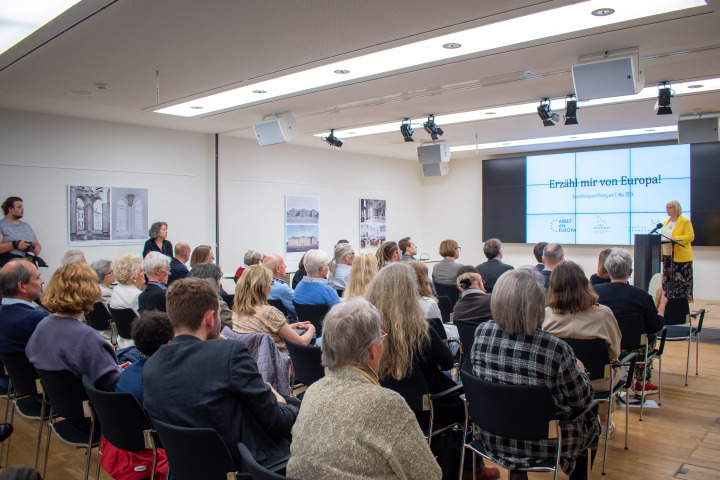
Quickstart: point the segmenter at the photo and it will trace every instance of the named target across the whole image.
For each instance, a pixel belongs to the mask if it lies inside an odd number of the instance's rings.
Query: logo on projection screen
[[[574,219],[570,218],[553,219],[550,224],[550,228],[552,232],[561,233],[575,232]]]
[[[607,223],[600,215],[596,215],[596,219],[595,224],[593,227],[593,232],[596,234],[600,234],[610,232],[612,229]]]

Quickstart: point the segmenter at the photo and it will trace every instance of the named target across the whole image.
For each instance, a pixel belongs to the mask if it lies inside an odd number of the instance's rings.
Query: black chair
[[[339,298],[342,298],[344,293],[344,289],[335,289],[337,293]]]
[[[457,285],[452,285],[436,283],[434,284],[438,297],[447,297],[452,307],[451,312],[460,297],[460,292]]]
[[[683,341],[687,340],[688,344],[685,382],[685,386],[688,386],[689,367],[692,339],[694,336],[696,340],[695,344],[696,348],[696,377],[699,373],[699,340],[705,314],[705,308],[691,313],[688,312],[685,317],[689,325],[670,325],[666,326],[667,334],[666,341]],[[698,319],[697,326],[693,326],[693,319]]]
[[[633,374],[637,359],[637,353],[630,353],[616,362],[611,362],[609,354],[605,340],[600,338],[590,339],[584,339],[562,338],[572,348],[576,356],[584,365],[589,375],[590,380],[609,379],[611,387],[609,391],[594,392],[594,398],[600,403],[608,403],[608,417],[606,425],[606,430],[608,437],[610,428],[613,403],[612,400],[617,393],[624,389],[627,400],[633,378]],[[627,377],[625,381],[616,383],[615,370],[624,366],[629,368]],[[629,401],[625,401],[625,449],[628,449]],[[605,471],[609,438],[606,438],[605,443],[602,475]]]
[[[43,425],[43,420],[49,418],[42,412],[42,399],[37,390],[36,381],[39,377],[34,367],[29,361],[24,352],[2,353],[0,357],[10,378],[9,393],[9,400],[6,406],[5,422],[9,421],[7,408],[12,403],[15,407],[11,413],[9,423],[13,425],[15,409],[23,417],[39,421],[38,434],[35,458],[35,468],[37,468]],[[5,465],[9,465],[10,440],[6,444]]]
[[[269,469],[259,464],[254,458],[246,446],[242,442],[238,442],[238,449],[242,458],[244,467],[248,470],[253,480],[275,480],[279,479],[292,480]]]
[[[130,340],[132,339],[131,331],[134,320],[138,318],[137,312],[130,308],[120,308],[120,309],[109,307],[109,309],[112,319],[116,326],[119,337]]]
[[[687,323],[687,316],[690,312],[689,304],[687,298],[668,298],[663,317],[664,321],[664,325],[668,326],[671,325],[681,325]]]
[[[317,336],[322,337],[322,322],[330,307],[324,304],[316,305],[300,304],[294,301],[293,302],[297,315],[299,321],[308,321],[315,327]]]
[[[213,428],[194,428],[174,426],[158,420],[152,421],[160,440],[166,452],[170,469],[175,480],[226,480],[241,478],[249,478],[249,476],[240,476],[233,458],[219,434]]]
[[[234,294],[220,294],[221,298],[225,301],[229,308],[232,310],[234,303]]]
[[[475,466],[475,453],[492,460],[482,443],[475,439],[476,428],[506,439],[525,440],[526,441],[556,439],[557,447],[555,458],[546,460],[532,467],[524,468],[518,470],[532,472],[544,472],[553,471],[555,480],[557,479],[561,454],[561,424],[572,423],[596,406],[597,402],[593,401],[587,408],[570,420],[561,420],[557,418],[555,405],[550,390],[545,386],[520,386],[488,382],[463,371],[461,375],[465,391],[466,420],[465,427],[465,438],[472,438],[471,443],[465,443],[462,450],[460,466],[464,464],[465,449],[470,449],[473,453],[473,470]],[[588,457],[588,478],[590,478],[591,457],[589,448],[586,453]],[[470,429],[473,433],[472,437],[467,437]]]
[[[45,453],[45,459],[42,478],[46,478],[47,463],[49,452],[51,429],[62,442],[75,446],[86,448],[85,480],[88,480],[90,460],[93,447],[99,445],[101,435],[99,425],[96,425],[89,403],[89,399],[81,380],[71,372],[65,370],[57,371],[51,371],[36,369],[39,375],[41,387],[43,394],[43,414],[46,405],[50,404],[49,423]],[[56,418],[62,417],[63,421]]]
[[[655,348],[651,351],[649,345],[647,332],[642,318],[640,314],[628,314],[624,315],[620,314],[615,316],[622,335],[621,344],[621,349],[625,351],[630,350],[641,350],[645,352],[638,354],[636,363],[643,366],[643,378],[647,378],[647,372],[648,366],[655,358],[659,359],[658,377],[661,381],[662,369],[662,358],[667,330],[665,327],[655,335],[660,335],[659,347]],[[643,388],[641,394],[641,400],[639,421],[642,421],[645,399],[645,388]],[[661,405],[661,400],[662,388],[658,393],[658,405]],[[626,403],[630,399],[626,396]],[[658,387],[660,387],[660,381],[658,381]]]
[[[132,394],[125,392],[108,392],[97,389],[88,376],[83,375],[82,382],[93,410],[101,427],[103,434],[109,443],[120,449],[130,451],[136,451],[151,449],[153,454],[149,479],[154,479],[157,457],[157,448],[154,439],[155,432],[151,423],[144,410]],[[95,479],[99,479],[99,459],[102,455],[102,449],[98,450],[98,468]]]
[[[457,327],[460,340],[462,358],[461,365],[461,369],[470,372],[472,371],[471,366],[471,352],[475,337],[475,333],[477,326],[473,324],[465,322],[456,322],[453,324]]]
[[[112,319],[112,317],[105,304],[98,301],[93,306],[93,310],[85,315],[86,323],[94,329],[101,332],[107,330],[111,330],[111,337],[110,341],[113,346],[117,347],[117,329]]]
[[[288,313],[287,309],[280,299],[268,299],[268,303],[269,305],[274,307],[280,311],[287,319],[288,317]]]
[[[412,367],[412,371],[403,380],[397,380],[390,378],[381,381],[381,385],[385,388],[393,390],[402,396],[410,408],[415,414],[423,434],[428,441],[428,445],[430,445],[433,437],[442,432],[452,427],[455,424],[439,425],[435,425],[434,421],[435,411],[435,402],[459,391],[464,387],[461,385],[456,385],[436,394],[432,394],[420,368],[415,362]]]
[[[308,346],[302,345],[286,340],[285,341],[292,363],[296,379],[308,387],[315,382],[324,376],[325,372],[321,364],[321,348],[316,346]]]
[[[449,298],[445,296],[438,296],[438,306],[440,310],[443,323],[450,323],[452,314],[454,310],[454,307]]]

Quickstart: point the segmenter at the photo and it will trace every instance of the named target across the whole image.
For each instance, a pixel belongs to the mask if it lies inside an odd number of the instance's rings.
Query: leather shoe
[[[480,471],[476,472],[475,480],[495,480],[500,477],[500,473],[498,468],[489,468],[483,466]],[[462,474],[462,480],[473,480],[473,472],[467,472]]]

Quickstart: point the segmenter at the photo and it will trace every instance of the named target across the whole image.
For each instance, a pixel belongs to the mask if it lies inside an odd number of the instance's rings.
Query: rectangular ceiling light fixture
[[[0,55],[19,42],[79,2],[81,0],[34,0],[30,1],[5,1],[0,8]]]
[[[663,133],[677,132],[677,125],[653,127],[625,130],[601,132],[560,136],[552,137],[546,137],[480,144],[457,146],[450,146],[450,152],[459,152],[480,150],[506,148],[522,146],[548,144],[570,142],[576,142],[587,140],[646,135],[651,135]]]
[[[156,110],[159,113],[190,117],[309,90],[429,63],[556,36],[696,7],[708,5],[705,0],[590,0],[582,2],[453,33],[349,59],[241,87]]]
[[[444,115],[435,115],[435,121],[441,126],[523,115],[537,114],[538,100],[533,102],[515,105],[503,106]],[[639,94],[597,99],[586,101],[578,101],[578,109],[620,103],[649,99],[657,100],[658,88],[655,84],[644,88]],[[402,122],[397,122],[336,130],[335,134],[342,138],[349,138],[361,136],[395,132],[399,129]],[[720,90],[720,78],[695,80],[681,83],[671,83],[676,96],[688,94]],[[565,97],[551,100],[551,111],[561,111],[565,109]],[[413,127],[422,125],[426,118],[415,118],[410,121]],[[327,135],[327,133],[317,133],[318,137]]]

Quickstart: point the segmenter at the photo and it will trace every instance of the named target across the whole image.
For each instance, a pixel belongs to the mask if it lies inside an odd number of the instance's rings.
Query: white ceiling
[[[570,69],[580,56],[639,47],[646,86],[667,80],[677,82],[720,76],[720,0],[708,0],[708,6],[513,46],[413,68],[193,118],[156,114],[156,68],[159,72],[159,105],[167,106],[262,80],[415,41],[577,2],[529,0],[416,0],[408,3],[395,0],[234,0],[85,0],[0,56],[0,107],[149,126],[254,138],[252,126],[266,115],[290,111],[298,122],[301,134],[292,143],[318,148],[331,148],[312,134],[329,130],[396,121],[403,118],[436,115],[563,96],[574,91]],[[655,116],[654,99],[579,110],[580,125],[544,128],[536,114],[445,126],[443,140],[459,145],[677,124],[678,115],[720,112],[720,92],[687,95],[673,99],[673,115]],[[415,159],[418,142],[405,144],[399,132],[346,139],[342,150],[405,159]],[[570,146],[551,144],[542,146],[483,151],[483,156]],[[585,141],[580,146],[628,143],[629,139]],[[643,137],[643,141],[670,140],[674,133]],[[453,153],[453,158],[474,157],[476,152]],[[429,140],[424,132],[418,131],[418,140]],[[71,91],[86,91],[92,95],[79,96]],[[105,90],[96,88],[98,82],[108,85]]]

